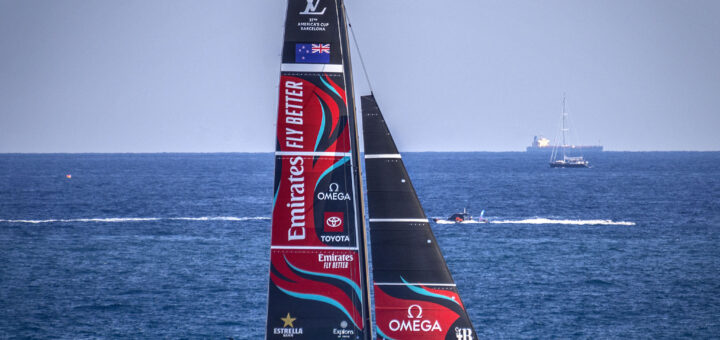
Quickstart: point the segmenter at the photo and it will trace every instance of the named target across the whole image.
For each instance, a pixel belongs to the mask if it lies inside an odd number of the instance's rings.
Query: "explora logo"
[[[408,310],[407,320],[400,321],[395,319],[389,322],[389,329],[394,332],[400,331],[413,332],[425,332],[436,331],[443,332],[438,321],[422,320],[422,307],[418,305],[411,305]]]

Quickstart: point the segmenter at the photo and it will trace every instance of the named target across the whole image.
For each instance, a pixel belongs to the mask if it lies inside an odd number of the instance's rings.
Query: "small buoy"
[[[67,174],[66,177],[67,179],[71,179],[72,178],[71,174]]]

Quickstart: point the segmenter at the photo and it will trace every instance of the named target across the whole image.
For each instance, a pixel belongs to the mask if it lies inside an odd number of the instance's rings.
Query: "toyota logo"
[[[332,217],[327,218],[326,223],[329,227],[335,228],[340,226],[341,224],[342,226],[342,220],[340,217],[334,216],[330,216]]]

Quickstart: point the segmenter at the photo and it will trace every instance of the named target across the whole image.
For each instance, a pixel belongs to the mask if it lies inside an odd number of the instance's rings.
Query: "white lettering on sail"
[[[335,254],[324,254],[320,253],[318,256],[318,261],[323,264],[323,269],[345,269],[349,267],[349,263],[354,260],[354,256],[351,254],[345,254],[341,255]]]
[[[299,21],[298,26],[301,31],[326,31],[330,24],[329,22],[320,22],[315,18],[309,18],[308,22],[300,22]]]
[[[432,332],[436,331],[443,332],[437,320],[433,321],[422,319],[422,308],[418,305],[411,305],[408,309],[407,320],[398,320],[394,319],[390,321],[388,325],[390,330],[394,332],[400,331],[405,332]],[[412,315],[415,310],[417,311],[416,315]]]
[[[288,124],[303,126],[303,103],[303,82],[285,81],[285,123]],[[289,148],[302,149],[303,147],[303,133],[302,129],[298,130],[286,127],[285,136],[285,146]]]
[[[317,11],[317,7],[318,7],[321,0],[315,0],[313,3],[313,0],[307,0],[307,4],[305,9],[304,11],[299,13],[299,14],[304,15],[322,15],[326,12],[326,7],[325,7],[319,12]]]
[[[326,243],[331,242],[349,242],[349,240],[350,240],[348,235],[331,235],[333,236],[327,235],[321,235],[320,237],[322,241]]]
[[[339,184],[334,182],[329,185],[328,192],[323,192],[321,191],[316,194],[317,200],[330,200],[334,201],[341,200],[352,200],[349,194],[344,192],[340,192]]]
[[[288,179],[290,183],[290,202],[286,206],[291,209],[290,211],[290,226],[288,230],[288,241],[305,240],[305,196],[304,198],[305,188],[303,159],[300,155],[289,159],[290,165],[289,169],[290,175]]]

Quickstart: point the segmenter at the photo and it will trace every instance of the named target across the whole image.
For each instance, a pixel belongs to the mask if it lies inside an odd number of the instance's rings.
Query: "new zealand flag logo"
[[[330,62],[330,53],[331,49],[330,44],[311,44],[297,43],[295,51],[295,63],[317,63],[326,64]]]

